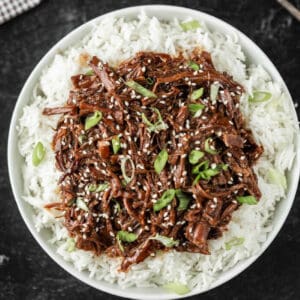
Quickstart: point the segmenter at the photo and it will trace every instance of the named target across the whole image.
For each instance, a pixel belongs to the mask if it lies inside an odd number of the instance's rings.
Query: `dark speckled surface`
[[[26,228],[16,207],[9,184],[7,168],[6,153],[7,137],[10,118],[18,95],[26,79],[35,65],[51,46],[74,28],[88,20],[102,14],[116,9],[134,5],[162,3],[162,1],[128,1],[64,0],[58,1],[44,0],[40,6],[5,24],[0,26],[0,177],[0,254],[9,257],[0,263],[0,299],[108,299],[122,299],[98,291],[80,282],[64,271],[45,254]],[[172,4],[185,6],[207,12],[224,20],[241,30],[258,44],[271,59],[279,70],[287,84],[295,102],[300,101],[300,23],[294,19],[274,1],[229,0],[221,1],[214,0],[188,1],[179,0],[177,1],[164,1],[164,4]],[[280,234],[260,259],[238,277],[216,289],[202,295],[189,298],[212,300],[223,299],[250,300],[254,299],[273,300],[300,300],[300,196],[298,192],[293,208]],[[300,8],[300,0],[292,2]]]

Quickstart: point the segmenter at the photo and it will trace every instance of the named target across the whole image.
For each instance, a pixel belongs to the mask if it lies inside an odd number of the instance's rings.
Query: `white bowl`
[[[34,237],[49,256],[63,268],[78,279],[95,288],[112,294],[128,298],[141,299],[171,299],[180,298],[197,294],[205,291],[200,291],[195,289],[188,294],[183,296],[168,293],[161,288],[134,288],[122,289],[116,284],[112,284],[102,281],[98,281],[89,277],[88,272],[81,272],[76,270],[74,266],[64,260],[60,255],[56,253],[56,247],[47,242],[50,237],[50,232],[46,230],[37,232],[33,222],[33,209],[29,204],[22,200],[23,182],[21,168],[24,161],[18,151],[18,137],[16,129],[17,124],[22,112],[23,107],[27,104],[31,96],[33,88],[37,82],[42,71],[53,59],[56,53],[66,48],[75,43],[89,31],[95,21],[99,21],[105,17],[118,17],[122,16],[130,18],[136,16],[142,9],[150,16],[155,16],[163,20],[167,20],[176,17],[180,19],[184,19],[188,16],[203,20],[209,28],[215,31],[219,31],[225,34],[236,34],[239,38],[240,43],[249,61],[253,63],[262,65],[276,82],[280,83],[289,100],[293,103],[290,94],[282,78],[277,70],[270,60],[258,46],[242,33],[230,25],[212,16],[198,11],[180,7],[160,5],[154,5],[152,6],[141,6],[126,8],[109,13],[99,17],[84,24],[70,33],[56,44],[41,60],[32,72],[26,82],[20,94],[14,110],[10,126],[8,145],[8,163],[10,180],[14,196],[21,214],[27,226]],[[299,160],[300,154],[300,139],[298,134],[296,140],[296,148],[298,151],[292,169],[289,173],[288,178],[288,193],[287,198],[280,202],[276,209],[273,222],[274,227],[258,254],[240,262],[228,271],[222,273],[211,286],[210,289],[214,288],[226,282],[243,271],[250,265],[263,253],[273,240],[278,233],[287,217],[293,202],[297,188],[300,168]],[[291,113],[297,123],[297,116],[294,108]]]

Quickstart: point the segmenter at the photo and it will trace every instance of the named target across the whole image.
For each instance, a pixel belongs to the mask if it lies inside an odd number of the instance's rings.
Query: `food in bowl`
[[[168,286],[180,293],[196,287],[205,289],[213,282],[218,273],[231,267],[239,261],[256,253],[272,227],[272,216],[277,203],[285,194],[286,183],[285,172],[291,167],[295,153],[294,144],[295,123],[289,114],[290,108],[280,88],[260,66],[246,66],[244,54],[234,38],[211,32],[202,24],[195,20],[162,22],[142,14],[137,20],[105,19],[79,44],[58,55],[42,76],[35,90],[32,103],[25,107],[20,123],[20,152],[25,157],[24,174],[24,199],[36,208],[36,228],[49,227],[53,233],[52,242],[56,244],[59,253],[79,269],[88,269],[97,279],[118,283],[121,287],[136,286]]]

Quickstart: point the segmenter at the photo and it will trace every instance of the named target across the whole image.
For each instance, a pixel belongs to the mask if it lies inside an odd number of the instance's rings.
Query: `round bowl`
[[[281,84],[283,90],[286,94],[288,99],[292,105],[292,100],[289,92],[281,76],[273,64],[260,48],[245,35],[230,25],[219,19],[207,14],[194,10],[181,7],[160,5],[151,5],[149,6],[143,6],[131,7],[119,10],[103,15],[88,22],[82,25],[70,33],[51,48],[49,52],[45,55],[34,69],[27,80],[20,94],[14,110],[10,126],[8,145],[8,163],[10,180],[14,196],[21,214],[28,228],[34,237],[44,250],[54,261],[68,272],[83,282],[95,288],[111,294],[134,299],[174,299],[194,295],[204,291],[200,291],[196,289],[192,290],[189,294],[182,296],[171,294],[160,288],[134,288],[122,289],[116,284],[100,281],[90,278],[87,272],[79,272],[74,266],[67,262],[56,252],[56,247],[47,242],[50,236],[50,232],[46,230],[37,232],[33,222],[33,209],[29,204],[22,200],[23,182],[21,168],[24,161],[18,151],[18,138],[16,127],[24,106],[28,103],[32,90],[43,70],[53,59],[56,53],[65,49],[79,40],[91,29],[93,23],[99,21],[105,17],[124,17],[131,18],[135,16],[143,9],[149,16],[155,16],[163,20],[167,20],[175,17],[183,19],[189,16],[203,20],[209,29],[227,34],[236,34],[245,53],[249,62],[262,65],[275,81]],[[232,268],[220,274],[210,288],[214,288],[226,282],[243,271],[255,261],[266,249],[271,243],[278,233],[287,217],[293,202],[297,188],[300,169],[300,165],[299,161],[300,153],[298,150],[292,169],[288,175],[288,190],[287,197],[278,204],[274,217],[273,222],[274,227],[263,244],[258,254],[238,263]],[[299,134],[297,134],[295,148],[300,150],[300,141]],[[297,116],[294,108],[290,111],[297,123]]]

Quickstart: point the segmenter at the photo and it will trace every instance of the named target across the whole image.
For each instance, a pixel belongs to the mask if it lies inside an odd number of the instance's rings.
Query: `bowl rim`
[[[194,289],[189,293],[182,296],[165,292],[162,288],[157,288],[160,294],[147,294],[140,292],[133,291],[139,288],[133,288],[125,289],[119,288],[117,289],[111,284],[89,278],[87,274],[78,270],[66,261],[57,253],[51,250],[48,242],[37,231],[31,221],[30,216],[25,213],[23,206],[22,191],[22,187],[18,186],[15,180],[14,169],[18,167],[14,161],[15,146],[17,145],[17,135],[16,128],[22,108],[28,103],[28,98],[26,101],[26,92],[32,89],[31,85],[35,75],[43,70],[53,59],[62,46],[64,50],[77,42],[71,41],[72,37],[88,28],[91,25],[107,17],[118,17],[123,16],[136,15],[142,11],[149,12],[151,16],[160,11],[177,14],[183,13],[183,15],[198,18],[203,18],[206,23],[211,22],[223,26],[232,32],[238,35],[240,44],[242,40],[258,52],[261,57],[269,67],[268,72],[273,79],[279,81],[290,102],[293,103],[292,98],[283,79],[274,65],[265,53],[249,38],[242,32],[226,22],[209,14],[197,10],[179,6],[167,5],[141,5],[128,7],[112,11],[101,15],[88,21],[77,27],[66,35],[51,47],[34,68],[27,79],[20,93],[14,108],[11,120],[8,137],[7,156],[9,177],[14,197],[21,215],[27,227],[34,238],[48,255],[61,267],[74,277],[88,285],[105,292],[122,297],[134,299],[153,299],[154,295],[157,300],[170,299],[177,299],[204,293],[223,284],[238,275],[251,265],[267,249],[279,232],[283,225],[289,213],[293,203],[297,189],[300,171],[300,135],[298,130],[295,138],[296,154],[292,170],[289,172],[292,173],[289,191],[285,199],[286,203],[286,207],[277,223],[269,234],[266,240],[262,245],[259,253],[243,260],[228,270],[222,273],[223,277],[215,281],[210,287],[203,291]],[[291,106],[294,119],[298,120],[294,106]]]

